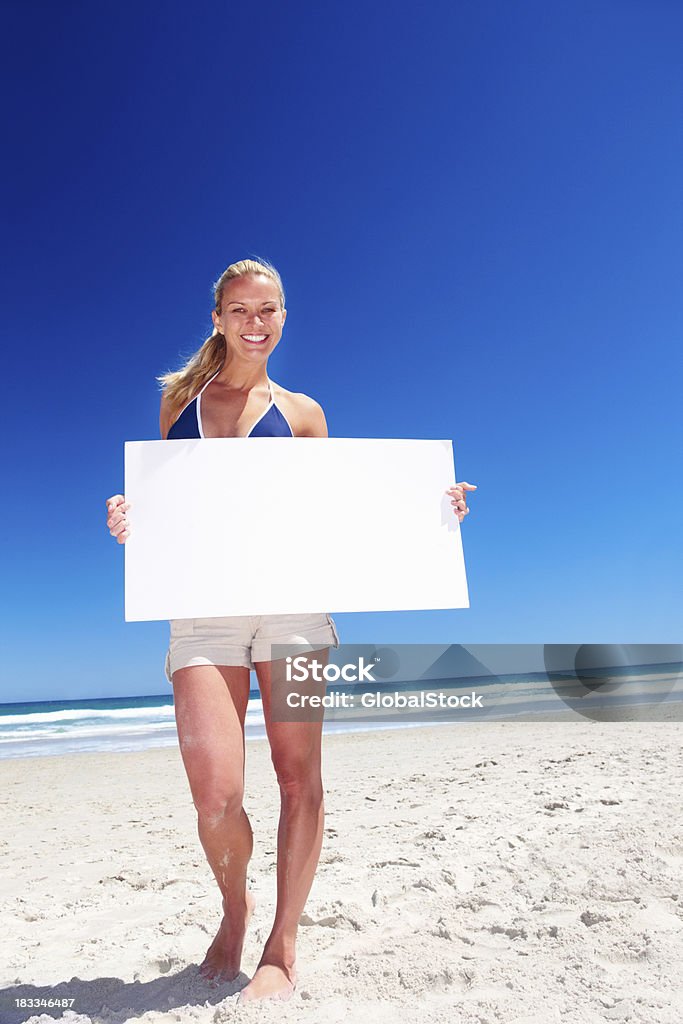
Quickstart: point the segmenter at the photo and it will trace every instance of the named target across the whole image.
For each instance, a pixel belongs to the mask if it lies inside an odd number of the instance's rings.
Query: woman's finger
[[[127,512],[131,507],[129,503],[122,503],[108,508],[108,519],[115,515]]]
[[[462,490],[476,490],[478,485],[472,485],[464,481],[459,483],[458,483],[446,491],[447,494],[458,493],[462,496]]]
[[[111,514],[107,519],[107,525],[110,531],[122,523],[126,523],[127,519],[125,513],[118,511]]]

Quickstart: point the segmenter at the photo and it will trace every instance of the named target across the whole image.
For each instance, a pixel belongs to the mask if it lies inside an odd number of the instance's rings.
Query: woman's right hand
[[[125,495],[118,494],[109,498],[106,503],[108,512],[107,523],[108,528],[111,535],[116,538],[119,544],[123,544],[130,534],[129,524],[125,514],[131,506],[125,502]]]

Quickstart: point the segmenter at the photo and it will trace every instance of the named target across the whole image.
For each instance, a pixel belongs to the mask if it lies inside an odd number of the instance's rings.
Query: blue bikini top
[[[205,389],[218,374],[219,370],[204,385],[196,397],[188,403],[168,432],[167,439],[185,439],[204,438],[201,416],[201,395]],[[286,418],[274,402],[272,387],[270,380],[268,380],[270,398],[268,406],[254,424],[246,437],[294,437],[293,432]]]

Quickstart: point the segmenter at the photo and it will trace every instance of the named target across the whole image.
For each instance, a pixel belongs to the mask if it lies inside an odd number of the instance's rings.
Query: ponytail
[[[175,419],[180,412],[203,386],[223,365],[226,352],[226,344],[224,335],[215,331],[180,370],[159,375],[157,379],[163,390],[163,394],[167,402],[171,418]]]

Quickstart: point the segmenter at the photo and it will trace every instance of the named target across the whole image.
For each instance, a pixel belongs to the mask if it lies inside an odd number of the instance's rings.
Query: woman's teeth
[[[268,335],[241,335],[243,339],[253,343],[262,343],[267,339]]]

